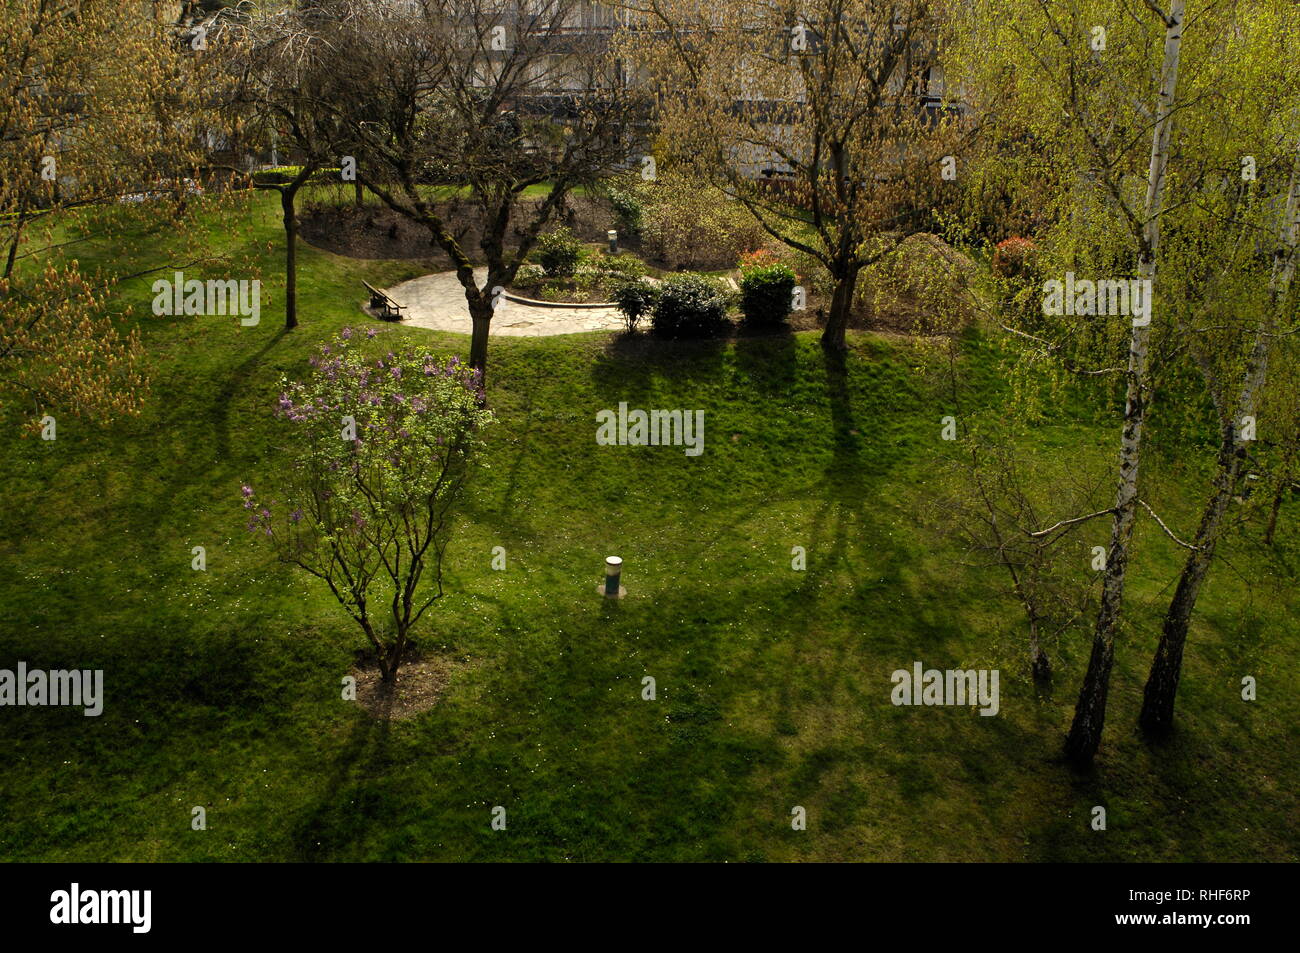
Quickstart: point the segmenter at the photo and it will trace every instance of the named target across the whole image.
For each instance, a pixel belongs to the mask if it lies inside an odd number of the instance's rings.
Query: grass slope
[[[280,374],[301,375],[312,348],[346,324],[362,325],[360,277],[380,285],[412,275],[408,264],[352,261],[301,248],[301,329],[279,332],[280,246],[274,199],[257,195],[199,213],[188,235],[232,256],[230,277],[256,263],[266,281],[262,325],[245,329],[229,318],[152,318],[147,276],[122,285],[119,301],[133,304],[154,368],[153,397],[143,418],[98,430],[61,417],[57,442],[17,439],[17,418],[7,417],[0,474],[8,494],[0,540],[0,666],[104,668],[108,703],[99,719],[60,709],[5,709],[0,755],[0,856],[17,860],[1214,860],[1297,859],[1297,598],[1292,579],[1242,544],[1225,552],[1252,587],[1221,565],[1210,578],[1189,646],[1176,742],[1152,751],[1133,732],[1141,688],[1180,553],[1145,520],[1112,690],[1106,743],[1094,775],[1079,777],[1056,760],[1088,651],[1078,635],[1052,646],[1058,689],[1039,699],[1026,679],[1022,617],[996,576],[963,569],[951,547],[925,527],[935,493],[941,415],[995,412],[1006,398],[985,345],[966,341],[960,399],[944,399],[908,343],[857,336],[845,376],[828,375],[813,336],[679,344],[592,335],[493,341],[489,377],[497,423],[449,552],[448,596],[428,620],[420,644],[463,661],[439,706],[408,722],[381,724],[339,699],[340,684],[363,640],[315,581],[278,563],[243,527],[239,483],[268,483],[277,465],[274,405]],[[932,667],[999,667],[1002,713],[891,706],[889,674],[918,660]],[[704,409],[706,451],[695,460],[675,448],[597,447],[594,413],[622,401],[633,407]],[[1116,433],[1064,408],[1037,432],[1036,451],[1048,468],[1112,457]],[[614,605],[595,596],[604,555],[623,555],[628,598]],[[83,266],[119,267],[129,235],[77,247]],[[1165,517],[1186,526],[1203,491],[1168,492]],[[459,353],[468,338],[409,329],[391,332]],[[162,261],[183,238],[165,230],[146,237],[147,259]],[[1238,696],[1241,675],[1260,678],[1260,701],[1246,705]],[[1095,804],[1109,808],[1109,831],[1088,828]],[[493,805],[508,808],[507,831],[488,829]],[[189,829],[193,806],[207,807],[208,830]],[[792,806],[808,809],[808,831],[791,830]],[[207,547],[207,572],[189,568],[194,545]],[[640,701],[642,676],[656,678],[658,700]],[[807,572],[791,570],[794,545],[807,547]],[[494,545],[507,550],[507,571],[490,570]]]

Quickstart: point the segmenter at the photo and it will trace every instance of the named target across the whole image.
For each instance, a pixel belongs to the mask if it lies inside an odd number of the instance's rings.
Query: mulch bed
[[[371,660],[360,663],[350,672],[356,679],[356,703],[372,716],[384,720],[404,720],[420,714],[434,707],[445,692],[457,667],[454,662],[437,655],[408,661],[399,667],[395,685],[383,682],[377,665]]]

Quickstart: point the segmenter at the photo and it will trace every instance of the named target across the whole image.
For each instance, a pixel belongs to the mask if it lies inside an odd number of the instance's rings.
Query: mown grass
[[[340,684],[363,640],[323,591],[245,532],[238,485],[271,483],[280,461],[272,408],[281,374],[302,375],[311,349],[345,325],[360,326],[361,277],[379,285],[412,276],[409,263],[347,260],[303,246],[299,330],[279,331],[280,243],[274,199],[261,194],[201,209],[187,233],[123,234],[76,247],[83,264],[130,272],[139,260],[163,263],[187,237],[231,260],[186,270],[201,278],[258,268],[265,283],[262,325],[241,329],[233,318],[153,318],[147,276],[122,284],[116,302],[133,305],[153,367],[153,395],[142,418],[98,429],[61,416],[57,441],[19,440],[16,410],[7,416],[0,474],[7,491],[0,544],[1,666],[104,668],[108,701],[99,719],[57,709],[6,709],[0,790],[0,857],[19,860],[1296,860],[1297,599],[1293,575],[1247,540],[1233,542],[1205,590],[1188,652],[1176,741],[1152,750],[1133,731],[1139,695],[1180,551],[1144,521],[1113,683],[1106,743],[1095,773],[1078,776],[1056,758],[1088,652],[1080,633],[1051,646],[1058,688],[1041,698],[1027,680],[1022,615],[996,575],[964,568],[955,549],[930,528],[944,454],[939,418],[1000,413],[1009,397],[990,347],[974,335],[963,341],[957,396],[928,370],[926,353],[903,340],[856,335],[845,373],[829,372],[812,335],[687,344],[593,335],[493,340],[488,385],[499,422],[465,500],[448,559],[448,593],[420,637],[421,647],[463,662],[436,708],[404,723],[378,722],[340,699]],[[932,667],[1000,668],[1001,714],[890,705],[890,672],[919,660]],[[618,406],[705,410],[705,453],[694,460],[677,448],[597,447],[594,412]],[[1026,447],[1047,474],[1112,458],[1116,434],[1081,397],[1056,408]],[[1169,469],[1162,482],[1162,516],[1186,527],[1203,495],[1192,469]],[[628,598],[609,604],[595,594],[607,553],[623,555]],[[468,338],[409,329],[390,332],[463,355]],[[1239,679],[1259,678],[1259,702],[1241,702]],[[1095,804],[1109,808],[1107,832],[1088,828]],[[507,807],[507,831],[489,829],[492,806]],[[189,568],[194,545],[207,547],[207,572]],[[790,829],[794,805],[808,809],[808,831]],[[208,830],[191,831],[191,808],[207,808]],[[791,570],[792,546],[807,548],[807,571]],[[656,678],[658,700],[640,700],[643,676]],[[506,572],[489,568],[494,545],[507,550]],[[1283,538],[1296,533],[1298,513],[1287,510]]]

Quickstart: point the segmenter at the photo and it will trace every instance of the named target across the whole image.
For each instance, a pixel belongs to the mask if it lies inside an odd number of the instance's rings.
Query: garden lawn
[[[82,265],[126,273],[184,257],[179,247],[191,240],[231,259],[184,269],[188,276],[263,279],[262,324],[242,329],[235,318],[153,318],[148,275],[123,283],[115,300],[143,331],[154,387],[144,416],[99,429],[58,413],[58,440],[19,439],[16,408],[5,417],[0,476],[7,491],[0,545],[0,667],[103,668],[107,698],[101,718],[68,709],[4,708],[0,755],[0,857],[13,860],[1074,860],[1297,860],[1300,843],[1295,727],[1300,720],[1299,597],[1286,565],[1244,540],[1228,545],[1205,590],[1188,647],[1175,742],[1152,750],[1134,734],[1141,689],[1181,552],[1144,518],[1113,681],[1105,742],[1094,773],[1077,775],[1057,759],[1087,658],[1086,630],[1050,645],[1057,690],[1040,698],[1027,677],[1024,617],[996,572],[971,569],[931,527],[944,444],[939,419],[997,413],[1008,399],[991,348],[975,334],[964,340],[955,396],[929,353],[904,340],[855,335],[845,374],[829,373],[813,335],[680,344],[602,334],[492,340],[487,387],[499,422],[465,496],[447,560],[447,594],[416,634],[421,648],[456,660],[454,677],[438,706],[407,721],[381,723],[339,696],[363,637],[317,581],[273,559],[269,546],[246,531],[239,485],[274,486],[281,424],[272,415],[281,375],[303,376],[311,351],[346,325],[364,328],[362,277],[381,288],[415,275],[410,263],[355,261],[300,247],[300,329],[282,332],[282,239],[273,195],[204,202],[186,226],[76,245]],[[917,661],[930,668],[1000,668],[1001,712],[892,706],[890,674]],[[595,412],[628,406],[705,411],[704,455],[690,459],[680,447],[598,447]],[[1027,448],[1049,472],[1112,459],[1119,434],[1078,397],[1057,407]],[[1163,481],[1162,517],[1187,528],[1205,492],[1192,473],[1173,472]],[[626,599],[606,602],[595,593],[606,554],[623,556]],[[400,328],[377,342],[411,339],[464,356],[469,337]],[[1240,700],[1241,676],[1259,678],[1259,701]],[[1090,830],[1092,806],[1107,806],[1108,830]],[[1292,506],[1278,535],[1295,538],[1300,515]],[[507,830],[489,828],[493,806],[507,808]],[[808,809],[808,830],[791,830],[794,806]],[[206,547],[207,571],[191,570],[193,546]],[[807,549],[807,571],[791,569],[793,546]],[[191,830],[193,807],[206,807],[207,830]],[[656,679],[657,700],[641,700],[643,676]],[[495,546],[505,547],[507,570],[491,570]]]

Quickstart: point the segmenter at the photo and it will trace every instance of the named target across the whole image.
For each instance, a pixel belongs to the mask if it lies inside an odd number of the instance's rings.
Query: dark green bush
[[[650,282],[639,278],[631,278],[620,283],[612,290],[611,299],[625,318],[628,331],[634,331],[640,319],[653,311],[659,297],[659,288]]]
[[[655,333],[667,337],[709,337],[719,334],[726,326],[727,297],[712,281],[699,274],[683,273],[666,277],[660,287],[659,296],[652,313],[652,328]]]
[[[797,279],[793,270],[785,264],[777,264],[753,267],[743,270],[740,286],[740,306],[746,321],[759,326],[774,326],[784,322],[792,310],[793,294]]]

